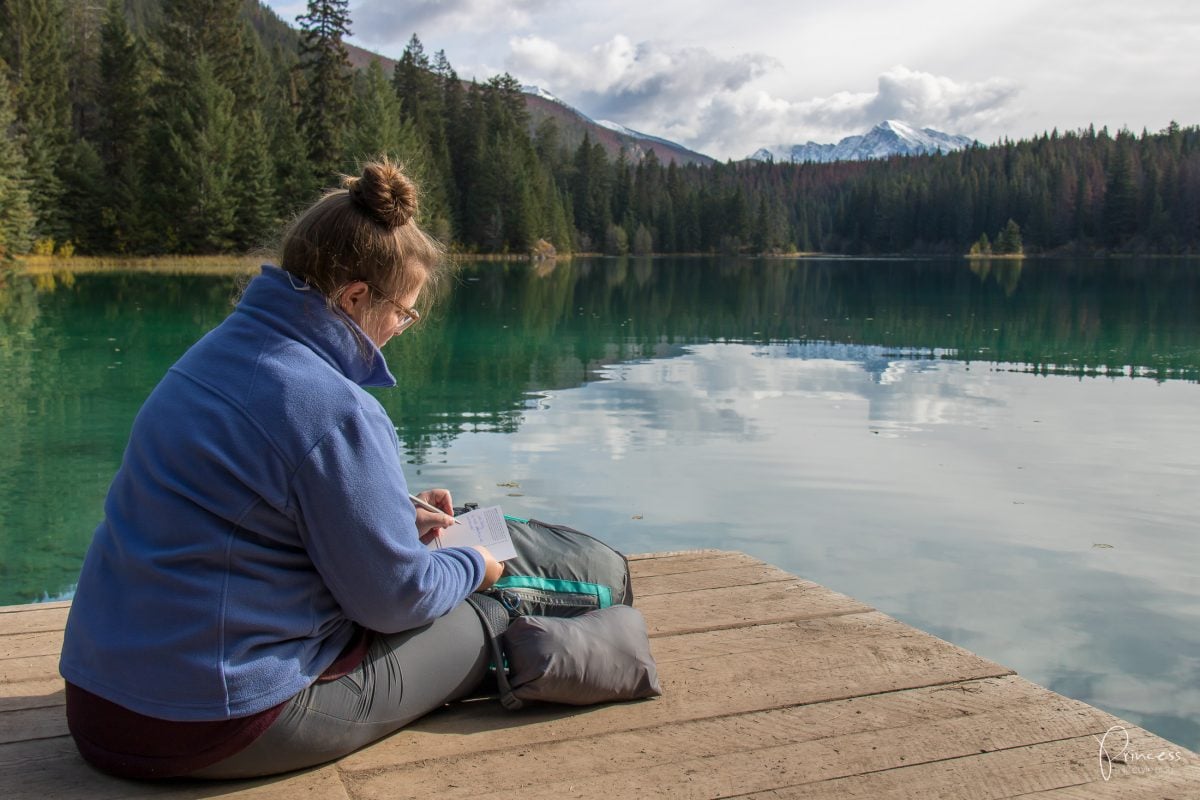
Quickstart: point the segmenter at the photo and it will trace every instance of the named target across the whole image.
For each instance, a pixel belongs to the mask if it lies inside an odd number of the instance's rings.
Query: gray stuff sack
[[[529,701],[583,705],[648,698],[662,694],[644,620],[640,612],[631,607],[618,605],[572,617],[528,616],[510,620],[502,605],[491,597],[477,592],[466,599],[478,613],[487,631],[493,655],[501,703],[508,710],[519,710]]]
[[[525,616],[513,620],[500,638],[507,659],[508,673],[501,682],[501,699],[506,708],[516,711],[529,701],[583,705],[648,698],[662,694],[650,648],[645,621],[640,612],[629,606],[617,605],[572,617]]]

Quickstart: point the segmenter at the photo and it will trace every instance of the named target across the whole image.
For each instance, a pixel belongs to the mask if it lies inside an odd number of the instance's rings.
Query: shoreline
[[[575,259],[653,259],[670,258],[687,259],[712,258],[757,259],[776,261],[829,260],[899,260],[951,259],[971,262],[992,261],[1022,262],[1027,260],[1060,259],[1108,260],[1116,258],[1155,259],[1200,259],[1198,254],[1149,254],[1105,253],[1074,255],[1048,253],[991,255],[928,253],[847,254],[807,251],[792,253],[722,255],[710,253],[661,253],[617,256],[594,252],[565,254],[557,257],[541,257],[519,254],[485,254],[451,253],[450,260],[460,263],[479,262],[544,264],[571,261]],[[26,256],[0,266],[0,271],[32,275],[50,274],[60,272],[88,273],[132,271],[168,274],[202,274],[225,275],[252,274],[265,262],[274,262],[267,253],[224,255],[179,255],[118,257],[108,256],[73,256],[66,258],[51,256]]]
[[[252,273],[264,262],[262,255],[244,254],[224,256],[145,256],[131,257],[91,256],[72,256],[66,259],[53,256],[30,256],[16,260],[7,268],[19,273],[31,275],[50,274],[60,272],[85,273],[114,272],[160,272],[164,274],[213,274],[218,275]]]

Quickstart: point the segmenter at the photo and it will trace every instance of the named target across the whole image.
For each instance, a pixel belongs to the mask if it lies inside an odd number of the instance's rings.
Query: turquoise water
[[[712,546],[746,551],[1016,669],[1030,679],[1123,716],[1195,750],[1200,744],[1200,514],[1194,501],[1200,469],[1200,261],[1001,262],[825,260],[603,259],[551,265],[468,264],[458,285],[429,321],[393,341],[385,351],[401,386],[378,394],[399,428],[413,488],[447,486],[459,500],[501,504],[510,513],[568,522],[602,536],[628,553]],[[172,360],[229,312],[234,278],[61,274],[56,279],[7,276],[0,285],[0,425],[0,604],[69,595],[136,409]]]

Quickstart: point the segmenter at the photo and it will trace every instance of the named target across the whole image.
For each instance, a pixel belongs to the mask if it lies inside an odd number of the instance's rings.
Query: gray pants
[[[293,698],[268,730],[243,750],[215,764],[192,773],[188,777],[223,779],[257,777],[304,768],[337,759],[401,728],[425,714],[476,689],[487,672],[491,654],[479,615],[465,602],[424,628],[387,635],[377,634],[363,662],[349,674],[334,681],[315,683]]]

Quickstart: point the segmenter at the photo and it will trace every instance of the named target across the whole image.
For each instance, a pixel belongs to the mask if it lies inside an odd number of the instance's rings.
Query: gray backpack
[[[633,597],[628,562],[623,555],[597,538],[567,526],[506,516],[507,527],[519,556],[506,562],[504,574],[487,593],[501,602],[513,617],[528,615],[569,617],[615,605],[633,605]]]
[[[488,629],[500,699],[505,707],[515,711],[531,700],[580,705],[661,695],[644,619],[635,609],[628,565],[624,556],[597,538],[566,526],[505,516],[518,557],[505,561],[505,573],[492,588],[468,598]]]

